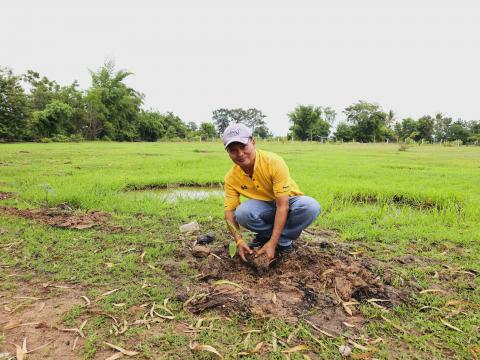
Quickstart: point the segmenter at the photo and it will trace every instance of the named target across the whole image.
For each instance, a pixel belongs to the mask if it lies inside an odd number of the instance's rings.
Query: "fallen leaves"
[[[404,333],[408,333],[407,331],[398,325],[394,323],[394,322],[383,316],[381,316],[382,319],[388,323],[393,327],[398,330],[403,332]]]
[[[227,280],[218,280],[213,283],[214,286],[229,285],[236,287],[240,289],[242,289],[244,288],[240,285],[234,282]]]
[[[216,355],[221,359],[223,359],[223,357],[213,346],[207,345],[201,345],[194,341],[191,341],[189,345],[189,346],[192,351],[196,351],[200,352],[201,351],[205,351],[210,352]]]
[[[130,356],[134,356],[140,354],[136,351],[130,351],[123,348],[107,342],[104,342],[107,346],[113,349],[118,351],[119,352],[115,354],[106,359],[107,360],[112,360],[117,359],[123,356],[123,355]]]
[[[454,326],[446,321],[442,319],[439,320],[444,324],[444,325],[453,330],[463,333],[464,332],[460,329]]]

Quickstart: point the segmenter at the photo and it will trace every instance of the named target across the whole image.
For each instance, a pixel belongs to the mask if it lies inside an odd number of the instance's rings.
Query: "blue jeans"
[[[264,201],[251,199],[242,203],[235,211],[235,219],[241,226],[257,234],[256,239],[260,242],[265,242],[269,240],[272,234],[276,209],[276,205],[275,201]],[[290,246],[293,240],[297,239],[303,230],[317,218],[321,210],[319,203],[313,198],[306,196],[297,196],[293,197],[289,197],[289,209],[286,223],[279,240],[278,245],[283,246]]]

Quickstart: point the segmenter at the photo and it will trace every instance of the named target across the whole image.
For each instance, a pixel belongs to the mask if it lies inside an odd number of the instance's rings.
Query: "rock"
[[[208,244],[214,241],[215,239],[215,235],[212,233],[208,233],[205,235],[199,235],[196,240],[196,243],[202,245]]]
[[[351,355],[352,350],[348,345],[344,344],[340,346],[339,349],[340,352],[343,357],[347,357]]]
[[[195,257],[203,258],[209,256],[211,252],[210,249],[206,246],[201,245],[197,245],[193,247],[192,252]]]
[[[199,231],[200,229],[198,222],[194,221],[180,226],[180,230],[183,234],[185,232],[190,232]]]

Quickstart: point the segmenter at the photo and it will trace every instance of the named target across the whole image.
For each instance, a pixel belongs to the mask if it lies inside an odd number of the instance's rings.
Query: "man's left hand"
[[[275,256],[276,244],[273,244],[270,240],[269,242],[265,243],[262,247],[256,254],[255,256],[257,257],[263,254],[265,254],[270,261],[274,259]]]

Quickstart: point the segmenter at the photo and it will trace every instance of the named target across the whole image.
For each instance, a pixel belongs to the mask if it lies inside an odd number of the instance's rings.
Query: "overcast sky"
[[[128,80],[128,84],[145,95],[145,105],[163,112],[172,111],[184,120],[197,122],[210,121],[212,110],[222,107],[257,107],[267,115],[266,121],[276,135],[285,135],[289,127],[287,113],[300,103],[334,107],[339,121],[343,118],[342,109],[359,99],[378,103],[386,110],[393,109],[399,119],[441,112],[456,119],[480,119],[479,93],[480,79],[480,6],[478,1],[423,1],[419,0],[385,1],[304,1],[227,0],[125,1],[33,1],[1,1],[0,40],[0,65],[10,67],[17,74],[32,69],[65,86],[76,79],[84,90],[91,85],[88,69],[98,69],[107,57],[113,57],[117,67],[135,73]]]

